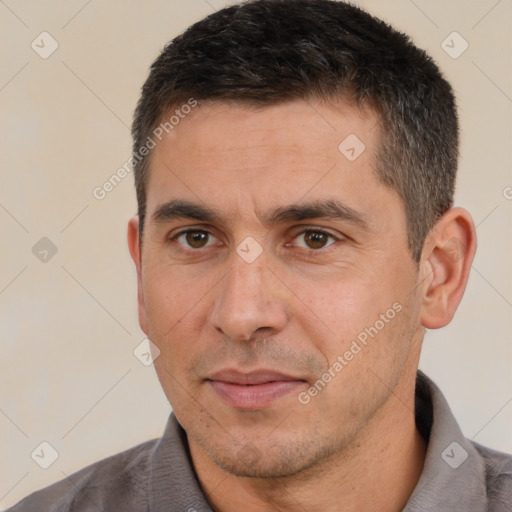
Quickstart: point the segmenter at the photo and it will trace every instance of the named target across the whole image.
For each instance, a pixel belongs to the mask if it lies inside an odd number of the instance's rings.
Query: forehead
[[[306,199],[310,202],[329,198],[340,198],[348,205],[371,206],[371,191],[393,193],[377,179],[374,170],[376,146],[378,139],[376,114],[357,108],[346,103],[329,104],[318,101],[296,101],[287,103],[259,108],[223,103],[209,103],[200,105],[189,115],[184,117],[153,149],[150,158],[147,200],[148,212],[154,211],[161,203],[176,199],[182,199],[202,203],[233,214],[250,210],[261,211]]]
[[[223,102],[205,102],[178,122],[170,132],[165,134],[159,146],[163,149],[172,145],[177,150],[194,150],[193,157],[206,153],[210,156],[221,157],[223,153],[232,152],[236,156],[237,152],[253,153],[263,159],[287,154],[287,159],[295,155],[298,162],[303,154],[320,156],[333,159],[338,157],[340,142],[350,134],[357,135],[369,150],[374,143],[377,121],[377,116],[372,110],[359,108],[347,102],[340,101],[327,103],[316,100],[298,100],[261,107]]]

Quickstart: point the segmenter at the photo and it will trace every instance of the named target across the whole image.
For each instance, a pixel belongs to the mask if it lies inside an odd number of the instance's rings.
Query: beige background
[[[2,245],[0,265],[1,356],[0,365],[0,511],[30,492],[72,473],[80,467],[161,433],[170,409],[152,369],[134,357],[133,351],[144,337],[136,321],[135,276],[125,244],[126,221],[136,208],[131,174],[101,201],[93,198],[92,189],[103,184],[130,157],[130,121],[147,69],[165,43],[195,21],[227,4],[220,0],[176,0],[122,1],[118,0],[28,1],[0,0],[0,122],[1,160],[0,219]],[[512,91],[510,22],[512,6],[511,0],[396,0],[392,1],[362,0],[358,3],[412,35],[416,43],[430,52],[452,82],[458,94],[463,140],[457,203],[470,209],[478,225],[479,249],[465,299],[450,327],[427,335],[421,366],[442,387],[467,437],[496,448],[512,452],[512,199],[511,148]],[[56,461],[45,471],[29,455],[44,440],[60,453]],[[42,31],[48,31],[60,46],[48,59],[42,59],[30,46]],[[470,44],[467,50],[455,60],[440,45],[455,30]],[[42,237],[48,237],[59,251],[44,264],[31,251]],[[458,51],[462,40],[447,41]]]

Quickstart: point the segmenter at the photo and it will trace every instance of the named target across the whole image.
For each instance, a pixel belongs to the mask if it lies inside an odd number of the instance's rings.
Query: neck
[[[191,453],[201,486],[212,508],[217,512],[234,512],[242,509],[248,512],[265,512],[306,510],[310,512],[324,512],[339,511],[342,503],[344,512],[366,511],[397,512],[404,508],[420,477],[425,459],[426,445],[416,428],[414,410],[414,385],[416,373],[414,369],[402,379],[389,399],[350,446],[303,472],[292,476],[271,479],[243,478],[232,475],[222,470],[195,444],[190,445]]]

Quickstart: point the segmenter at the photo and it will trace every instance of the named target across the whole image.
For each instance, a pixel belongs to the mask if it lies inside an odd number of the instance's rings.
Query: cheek
[[[387,272],[346,273],[338,279],[331,279],[331,283],[326,283],[296,282],[297,296],[305,298],[294,315],[300,329],[326,361],[332,366],[339,356],[346,356],[348,364],[364,371],[368,365],[377,367],[391,363],[395,353],[403,353],[408,342],[407,338],[412,336],[409,327],[413,321],[414,309],[409,292],[412,286],[411,279],[389,267]]]
[[[165,357],[166,365],[177,365],[181,367],[186,360],[186,356],[192,352],[193,342],[200,337],[200,333],[206,324],[208,303],[211,298],[209,292],[212,286],[207,279],[195,278],[184,278],[176,267],[164,267],[148,272],[145,277],[144,292],[144,300],[148,325],[148,336]]]
[[[198,309],[197,307],[208,293],[208,280],[207,276],[190,275],[186,268],[160,261],[155,261],[148,259],[146,263],[143,274],[143,281],[144,301],[149,320],[155,327],[171,329],[176,323],[186,319],[188,315],[193,316]]]
[[[323,286],[312,286],[312,282],[304,283],[297,295],[301,297],[305,297],[304,302],[306,314],[302,314],[303,327],[308,330],[318,331],[319,334],[329,334],[326,338],[331,339],[345,340],[361,331],[370,323],[378,319],[379,314],[391,306],[393,302],[384,292],[379,296],[379,290],[367,282],[354,279],[344,279],[331,284]]]

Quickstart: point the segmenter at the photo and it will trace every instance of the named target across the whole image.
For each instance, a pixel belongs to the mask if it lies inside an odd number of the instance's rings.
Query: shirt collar
[[[428,443],[426,457],[422,474],[418,483],[403,512],[444,511],[456,511],[487,512],[486,474],[484,461],[474,445],[464,437],[444,397],[438,387],[425,375],[419,370],[416,385],[416,418],[418,429],[423,435]]]
[[[473,444],[464,437],[442,393],[428,377],[419,370],[416,385],[416,399],[415,410],[418,429],[428,443],[426,458],[421,477],[403,512],[457,511],[486,512],[487,508],[485,469],[484,461]],[[151,455],[150,504],[150,512],[168,512],[173,509],[187,512],[212,512],[200,487],[189,455],[185,433],[172,412],[169,418],[164,435],[155,446]]]
[[[189,454],[186,435],[173,413],[171,413],[163,436],[155,446],[151,455],[151,467],[149,508],[150,512],[169,512],[174,510],[186,512],[212,512],[199,485]]]

